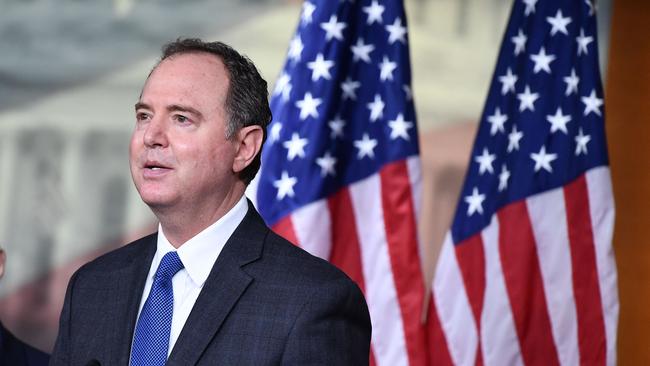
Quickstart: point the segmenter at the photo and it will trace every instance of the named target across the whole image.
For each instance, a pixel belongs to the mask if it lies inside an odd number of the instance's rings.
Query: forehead
[[[174,55],[162,61],[154,69],[144,85],[141,99],[163,97],[181,98],[196,102],[205,99],[210,100],[213,104],[215,101],[224,102],[229,84],[228,73],[221,59],[214,55],[201,52]]]

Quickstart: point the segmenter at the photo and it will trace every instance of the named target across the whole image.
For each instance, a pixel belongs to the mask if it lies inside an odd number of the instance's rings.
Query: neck
[[[172,208],[151,208],[154,213],[159,220],[166,237],[172,246],[178,249],[187,241],[220,219],[234,207],[244,194],[243,188],[240,192],[229,192],[229,195],[218,203],[210,201],[204,200],[200,204],[189,207],[181,208],[176,207]]]

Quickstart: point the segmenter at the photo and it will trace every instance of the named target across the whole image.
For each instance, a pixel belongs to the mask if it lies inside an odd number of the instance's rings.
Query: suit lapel
[[[133,256],[133,260],[126,266],[120,269],[116,276],[116,280],[119,281],[119,292],[120,296],[127,296],[127,301],[122,303],[125,308],[115,309],[117,314],[124,314],[124,319],[116,323],[118,336],[109,342],[116,342],[116,353],[113,358],[117,357],[117,364],[122,365],[129,365],[132,340],[135,324],[144,287],[151,263],[156,250],[157,235],[153,234],[142,239],[145,243],[142,247],[141,253]]]
[[[259,258],[268,229],[255,209],[249,201],[248,212],[233,234],[228,240],[216,261],[170,355],[166,365],[195,365],[206,348],[212,340],[239,299],[253,280],[241,267]]]

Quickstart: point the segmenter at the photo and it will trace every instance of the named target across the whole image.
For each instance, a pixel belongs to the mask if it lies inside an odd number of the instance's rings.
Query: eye
[[[178,114],[173,116],[174,120],[181,124],[187,124],[191,123],[191,121],[188,117],[183,115]]]
[[[143,112],[140,112],[136,113],[136,121],[139,122],[143,122],[149,119],[150,119],[150,115],[147,113]]]

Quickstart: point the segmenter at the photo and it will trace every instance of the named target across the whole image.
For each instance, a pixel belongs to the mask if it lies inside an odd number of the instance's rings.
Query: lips
[[[146,160],[142,166],[143,168],[143,174],[144,178],[151,179],[158,178],[163,176],[172,170],[171,166],[165,163],[154,160]]]
[[[155,170],[166,169],[171,169],[170,167],[165,164],[155,161],[147,161],[146,163],[145,161],[144,168],[147,169]]]

